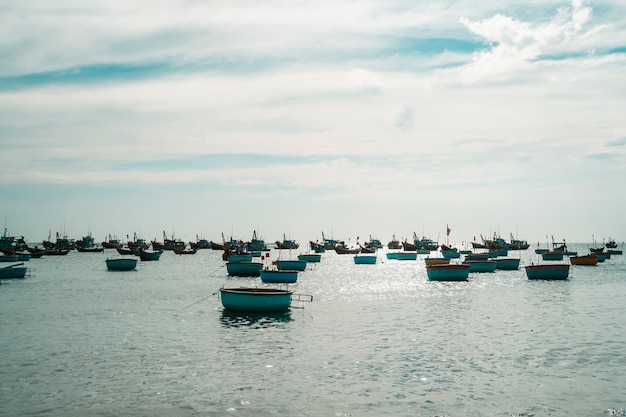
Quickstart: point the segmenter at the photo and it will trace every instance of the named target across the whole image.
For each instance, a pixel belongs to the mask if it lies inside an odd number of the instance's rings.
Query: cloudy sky
[[[453,243],[495,233],[543,243],[548,235],[574,242],[626,238],[626,4],[622,1],[476,1],[368,0],[218,1],[196,0],[133,1],[23,0],[0,4],[0,145],[0,213],[9,232],[35,242],[61,231],[76,239],[90,232],[99,240],[110,234],[161,238],[163,230],[182,239],[221,239],[221,233],[248,240],[254,229],[269,242],[286,235],[304,242],[321,238],[321,233],[350,241],[374,235],[384,241],[421,234],[443,241],[449,224]]]

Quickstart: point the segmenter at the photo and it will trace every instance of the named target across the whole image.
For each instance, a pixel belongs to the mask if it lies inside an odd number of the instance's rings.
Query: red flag
[[[447,234],[449,237],[451,230],[447,224]]]

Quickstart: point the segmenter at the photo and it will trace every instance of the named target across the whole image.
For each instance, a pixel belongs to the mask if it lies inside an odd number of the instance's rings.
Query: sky
[[[24,0],[0,3],[0,211],[9,234],[39,242],[58,232],[77,239],[90,233],[98,240],[113,235],[162,240],[162,233],[188,241],[200,237],[220,242],[222,234],[247,241],[255,231],[269,243],[286,236],[304,243],[326,236],[353,242],[375,237],[384,242],[420,235],[456,243],[497,235],[544,243],[548,236],[573,242],[626,241],[626,20],[626,3],[621,0],[589,1],[517,1],[329,0],[225,1],[195,0],[133,1]]]

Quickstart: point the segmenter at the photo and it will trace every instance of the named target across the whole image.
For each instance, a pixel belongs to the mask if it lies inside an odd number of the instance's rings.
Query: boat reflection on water
[[[222,310],[220,318],[221,323],[224,327],[235,328],[247,327],[254,328],[269,328],[278,327],[293,320],[290,311],[270,313],[249,313],[226,310]]]

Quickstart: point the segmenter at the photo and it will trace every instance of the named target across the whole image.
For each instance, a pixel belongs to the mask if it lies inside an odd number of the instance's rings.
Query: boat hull
[[[497,261],[488,261],[490,260],[484,261],[475,260],[473,261],[466,261],[462,264],[469,265],[470,269],[468,270],[471,272],[495,272],[497,265]]]
[[[257,262],[227,262],[226,266],[227,268],[228,275],[233,276],[243,276],[247,277],[260,276],[263,265]]]
[[[317,253],[312,253],[314,254],[302,254],[298,255],[298,259],[304,261],[308,262],[317,263],[321,261],[321,254]]]
[[[417,252],[397,252],[396,255],[396,259],[399,260],[416,260],[417,258]]]
[[[596,255],[585,255],[583,256],[575,256],[569,257],[570,261],[572,265],[583,265],[592,266],[596,265],[599,261],[599,257]]]
[[[500,259],[496,259],[496,269],[505,270],[515,270],[519,269],[520,259],[516,258],[498,258]]]
[[[426,267],[428,279],[432,281],[467,281],[469,276],[470,266],[462,264],[435,264],[433,265],[427,265]]]
[[[434,265],[446,265],[450,263],[450,259],[446,258],[432,258],[428,257],[424,259],[425,263],[427,266]]]
[[[107,259],[106,262],[107,269],[110,271],[126,271],[135,270],[137,263],[137,258],[116,258],[114,259]]]
[[[549,280],[564,280],[568,278],[569,272],[569,264],[555,264],[551,265],[533,265],[525,267],[526,273],[528,279]]]
[[[243,287],[239,288],[220,288],[220,296],[223,307],[228,310],[244,312],[278,312],[285,311],[290,307],[292,291],[264,288],[248,288]]]
[[[355,256],[353,257],[355,265],[356,264],[376,264],[377,259],[377,255],[363,255],[359,256]]]
[[[260,276],[261,280],[266,283],[296,283],[298,276],[298,271],[292,270],[267,270],[265,269],[261,271]]]
[[[303,260],[278,260],[276,264],[278,269],[281,270],[290,270],[303,271],[306,269],[307,261]]]
[[[151,251],[146,251],[140,250],[139,254],[141,261],[157,261],[161,258],[160,257],[163,252],[163,250],[155,251],[149,252]]]
[[[6,267],[0,268],[0,279],[25,278],[27,270],[26,266],[10,266]]]

